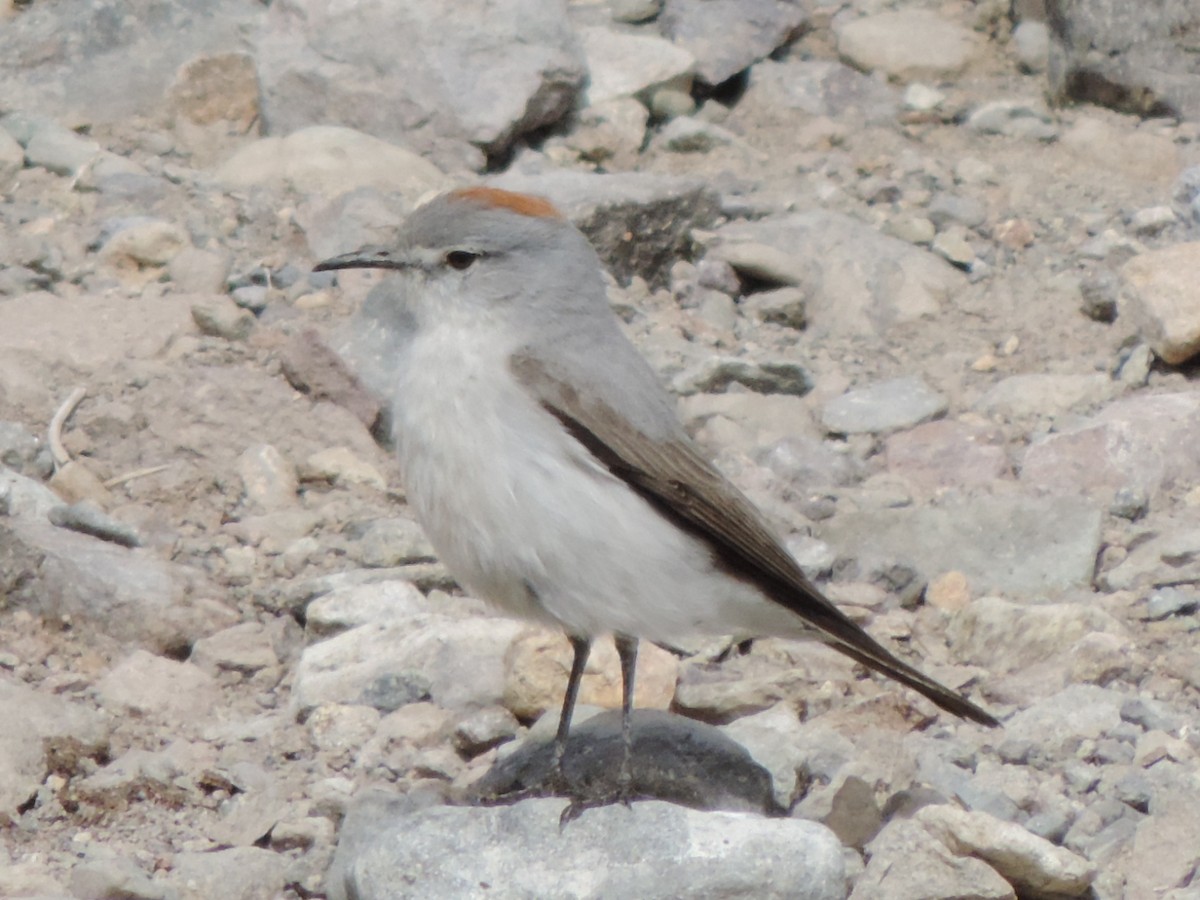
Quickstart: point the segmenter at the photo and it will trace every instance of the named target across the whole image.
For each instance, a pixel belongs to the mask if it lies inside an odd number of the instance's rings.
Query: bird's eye
[[[455,250],[447,253],[444,259],[445,263],[452,268],[458,270],[464,270],[468,268],[479,258],[481,254],[462,250]]]

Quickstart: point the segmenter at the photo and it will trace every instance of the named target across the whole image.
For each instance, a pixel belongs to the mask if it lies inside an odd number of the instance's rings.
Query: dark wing
[[[852,658],[916,690],[942,708],[987,726],[999,724],[990,714],[895,657],[820,593],[771,531],[751,502],[704,457],[681,429],[673,437],[653,439],[601,399],[582,399],[573,387],[533,356],[517,355],[510,364],[515,375],[536,400],[607,469],[628,484],[666,516],[710,544],[728,572],[755,584],[767,595],[822,632],[829,644]]]

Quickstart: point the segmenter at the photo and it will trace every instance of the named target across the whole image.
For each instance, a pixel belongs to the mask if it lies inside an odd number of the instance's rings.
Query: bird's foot
[[[634,795],[631,779],[621,779],[614,791],[598,789],[591,793],[569,791],[565,794],[571,801],[561,814],[559,822],[560,830],[573,821],[577,819],[587,810],[618,804],[631,808],[633,800],[638,798]]]

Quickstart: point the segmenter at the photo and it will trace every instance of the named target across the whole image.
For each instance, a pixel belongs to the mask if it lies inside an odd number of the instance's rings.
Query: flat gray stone
[[[879,71],[891,78],[903,81],[924,79],[933,81],[951,79],[968,67],[980,52],[980,41],[974,32],[953,23],[932,10],[916,9],[901,9],[850,20],[837,29],[837,51],[847,62],[864,71]]]
[[[766,57],[800,33],[810,17],[806,5],[795,0],[667,0],[658,21],[664,35],[693,54],[696,59],[696,72],[703,81],[712,86],[723,82]]]
[[[946,398],[932,389],[918,376],[907,376],[881,382],[851,391],[826,403],[821,412],[821,422],[830,433],[840,434],[879,433],[907,428],[944,415],[949,407]]]
[[[345,862],[345,880],[330,896],[375,900],[493,896],[496,886],[503,886],[505,896],[517,898],[569,896],[580,899],[609,897],[674,898],[741,896],[795,900],[841,900],[845,893],[842,847],[831,831],[816,823],[790,819],[768,819],[746,814],[698,811],[660,802],[635,803],[630,810],[618,805],[590,810],[560,831],[561,800],[533,800],[511,806],[487,808],[435,807],[410,812],[376,823],[377,834]]]

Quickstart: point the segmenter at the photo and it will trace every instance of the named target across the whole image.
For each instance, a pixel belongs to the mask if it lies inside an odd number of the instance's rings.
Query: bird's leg
[[[552,783],[557,782],[557,786],[566,789],[568,782],[563,767],[563,763],[568,742],[571,722],[582,678],[591,648],[591,639],[570,634],[568,637],[573,650],[573,658],[554,743],[551,774]]]
[[[623,748],[621,765],[618,778],[618,799],[626,805],[630,805],[632,788],[632,756],[633,752],[631,716],[633,707],[638,639],[618,633],[614,639],[620,662],[622,678],[622,738]]]
[[[578,817],[586,810],[619,802],[629,806],[632,799],[632,729],[631,716],[633,704],[635,670],[638,644],[638,639],[616,633],[614,641],[619,656],[622,676],[622,756],[615,791],[609,792],[605,791],[593,796],[576,795],[560,816],[560,829]]]

